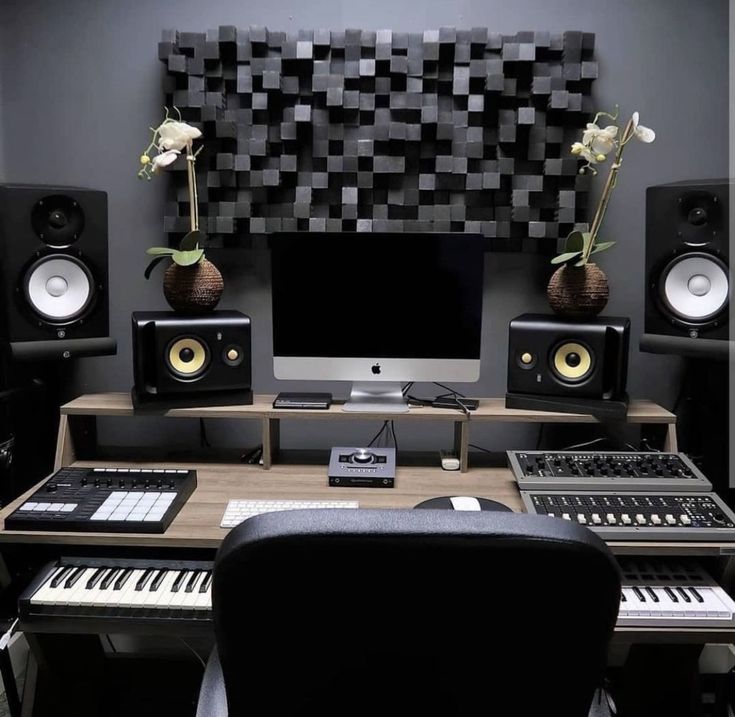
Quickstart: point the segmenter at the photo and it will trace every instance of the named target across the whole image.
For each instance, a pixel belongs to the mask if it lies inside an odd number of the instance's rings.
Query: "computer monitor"
[[[352,381],[352,391],[344,410],[398,412],[409,410],[400,384],[413,381],[448,381],[473,382],[479,379],[482,317],[484,245],[482,236],[466,234],[342,233],[278,233],[271,236],[272,298],[274,373],[277,379]]]

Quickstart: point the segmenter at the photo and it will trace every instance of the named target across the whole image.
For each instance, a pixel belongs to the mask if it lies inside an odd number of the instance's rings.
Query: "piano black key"
[[[86,570],[86,567],[77,567],[72,573],[69,577],[64,584],[64,588],[67,589],[73,587],[74,585],[79,579]]]
[[[185,593],[191,593],[193,590],[196,583],[198,579],[201,575],[201,571],[194,571],[188,581],[185,588]]]
[[[160,569],[154,578],[151,583],[150,589],[151,593],[157,591],[160,585],[167,573],[166,569]]]
[[[646,598],[637,586],[632,586],[632,589],[638,598],[640,602],[646,602]]]
[[[674,603],[678,603],[679,601],[678,597],[676,595],[670,587],[666,586],[663,588]]]
[[[51,582],[50,587],[54,588],[58,586],[65,578],[69,576],[74,567],[71,566],[66,566],[59,572],[55,575]]]
[[[695,598],[698,602],[703,603],[704,599],[701,595],[696,589],[696,588],[690,586],[689,591],[693,594]]]
[[[199,591],[200,593],[204,593],[208,590],[212,580],[212,571],[210,570],[206,572],[205,577],[200,586]]]
[[[105,573],[107,569],[103,567],[99,567],[92,576],[87,582],[86,589],[90,589],[94,588],[101,579]]]
[[[186,576],[187,576],[190,571],[182,570],[172,585],[171,592],[178,592]]]
[[[108,589],[110,585],[118,574],[121,572],[121,568],[110,568],[107,573],[103,578],[100,584],[100,589],[104,590]]]
[[[659,598],[658,597],[655,593],[650,587],[646,586],[645,589],[646,591],[649,595],[654,603],[658,603],[659,602]]]
[[[691,603],[691,599],[684,589],[680,587],[676,587],[675,590],[681,595],[685,602],[690,603]]]
[[[134,568],[126,568],[122,573],[116,581],[114,586],[114,590],[120,590],[125,584],[132,574]]]
[[[142,591],[148,581],[152,576],[154,571],[151,567],[145,570],[145,571],[138,581],[135,587],[135,591]]]

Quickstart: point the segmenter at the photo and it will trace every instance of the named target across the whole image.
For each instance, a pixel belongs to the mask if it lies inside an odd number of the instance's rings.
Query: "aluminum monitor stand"
[[[349,399],[343,406],[343,410],[359,412],[402,413],[410,411],[405,397],[402,393],[401,384],[397,382],[375,382],[369,381],[361,382],[353,382]]]

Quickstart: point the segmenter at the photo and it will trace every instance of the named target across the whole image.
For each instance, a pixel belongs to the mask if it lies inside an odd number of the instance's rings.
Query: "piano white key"
[[[176,570],[169,570],[160,585],[157,591],[153,594],[155,597],[152,606],[157,609],[166,609],[172,596],[171,589],[180,571]]]
[[[65,587],[61,594],[62,604],[71,607],[80,605],[80,598],[83,593],[86,582],[95,570],[86,568],[70,588]]]
[[[180,583],[178,591],[174,592],[172,590],[170,600],[168,603],[168,607],[174,609],[183,607],[185,599],[185,586],[194,571],[191,570],[184,571],[184,576]]]
[[[211,591],[212,583],[209,579],[211,576],[211,571],[206,571],[204,581],[209,580],[209,583],[205,592],[198,592],[198,596],[194,604],[194,608],[198,610],[211,610],[212,603],[211,602],[212,595]]]
[[[79,604],[86,605],[96,605],[101,602],[99,584],[101,579],[97,581],[93,588],[87,588],[86,585],[88,581],[83,575],[81,579],[85,581],[84,592],[78,596]],[[98,568],[93,568],[89,580],[97,573]]]
[[[198,593],[198,589],[206,575],[206,571],[200,571],[196,578],[192,591],[188,593],[185,592],[182,603],[184,608],[193,608],[196,604]],[[189,581],[187,579],[187,586]]]
[[[131,574],[128,575],[127,579],[121,589],[117,590],[113,590],[113,594],[110,603],[113,607],[119,607],[117,608],[127,607],[128,603],[127,602],[129,594],[134,587],[144,570],[140,569],[134,569]]]
[[[54,604],[56,595],[59,587],[51,588],[51,583],[55,577],[61,574],[65,570],[65,566],[61,566],[51,572],[47,579],[30,599],[31,604],[45,605],[48,604]]]

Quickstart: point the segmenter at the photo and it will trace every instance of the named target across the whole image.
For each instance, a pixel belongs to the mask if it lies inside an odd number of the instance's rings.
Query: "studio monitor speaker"
[[[645,331],[640,340],[640,348],[645,351],[726,359],[730,345],[729,324],[730,278],[729,257],[729,180],[698,180],[648,187],[646,195],[646,268]]]
[[[617,417],[627,409],[626,389],[630,324],[628,318],[602,317],[580,320],[563,318],[555,315],[525,314],[511,320],[509,328],[507,407],[597,414]]]
[[[159,407],[199,406],[206,405],[239,405],[252,403],[251,378],[251,334],[250,319],[238,311],[216,311],[203,316],[187,316],[171,312],[136,312],[132,314],[132,332],[134,367],[133,399],[136,406],[155,403]]]
[[[85,356],[115,354],[116,341],[109,337],[107,195],[104,191],[32,185],[0,185],[0,336],[15,360],[65,359]]]

